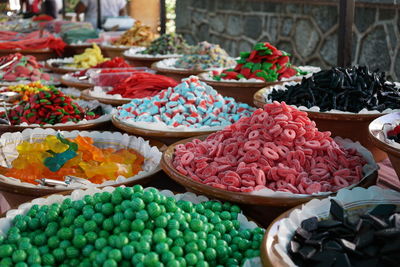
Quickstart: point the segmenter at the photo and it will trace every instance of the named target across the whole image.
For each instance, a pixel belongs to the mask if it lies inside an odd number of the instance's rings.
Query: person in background
[[[57,10],[57,4],[55,0],[45,0],[42,5],[42,12],[45,14],[50,16],[54,18],[57,18],[58,11]]]
[[[100,9],[101,17],[100,21],[103,23],[105,18],[110,17],[124,16],[126,12],[126,0],[80,0],[80,1],[75,8],[75,12],[77,13],[77,21],[81,21],[79,17],[81,13],[84,13],[85,17],[84,21],[89,22],[93,25],[93,27],[97,28],[102,25],[97,25],[98,19],[98,11],[97,6],[100,1]]]

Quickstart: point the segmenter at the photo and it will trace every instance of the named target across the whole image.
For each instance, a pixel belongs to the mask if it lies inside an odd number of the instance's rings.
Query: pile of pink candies
[[[260,109],[256,110],[251,117],[245,117],[221,131],[212,134],[204,141],[196,139],[185,144],[177,145],[174,155],[173,165],[181,174],[201,183],[218,188],[236,192],[250,192],[267,188],[277,191],[291,192],[297,194],[311,194],[321,192],[334,192],[357,182],[363,177],[362,166],[367,163],[354,148],[346,150],[340,146],[330,137],[331,132],[319,132],[314,123],[307,117],[307,113],[298,110],[284,103],[275,102],[264,106],[264,110]]]

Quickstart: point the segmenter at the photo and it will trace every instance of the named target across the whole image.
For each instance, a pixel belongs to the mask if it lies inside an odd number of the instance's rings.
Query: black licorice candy
[[[355,66],[351,68],[334,67],[328,70],[324,70],[314,74],[308,78],[304,78],[299,84],[286,86],[287,90],[272,89],[272,92],[268,95],[268,99],[274,101],[283,101],[291,105],[300,106],[304,106],[308,108],[315,106],[319,107],[322,112],[334,109],[338,110],[358,113],[362,109],[382,111],[389,108],[394,109],[400,108],[400,94],[399,90],[393,82],[386,81],[385,72],[376,72],[370,71],[366,66]]]
[[[296,231],[293,240],[296,240],[296,247],[297,253],[292,250],[289,245],[288,251],[290,256],[298,266],[360,266],[364,267],[377,266],[394,266],[398,267],[400,260],[400,227],[397,225],[400,213],[396,211],[397,206],[383,205],[378,206],[370,212],[357,216],[356,215],[348,216],[346,212],[337,202],[332,202],[330,213],[332,219],[322,220],[315,224],[314,217],[304,220]],[[352,218],[351,222],[348,218]]]

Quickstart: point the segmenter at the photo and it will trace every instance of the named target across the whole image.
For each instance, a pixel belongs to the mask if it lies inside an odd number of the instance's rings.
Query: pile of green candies
[[[171,34],[165,34],[154,40],[147,49],[141,52],[142,54],[159,55],[177,54],[181,54],[185,53],[186,50],[189,49],[189,46],[185,40],[182,35],[173,33]]]
[[[87,195],[81,200],[72,201],[69,197],[61,203],[39,206],[34,204],[25,215],[16,215],[5,237],[0,237],[0,266],[32,267],[39,266],[149,266],[179,267],[184,266],[241,266],[247,259],[258,257],[264,230],[260,228],[241,230],[240,223],[237,219],[240,210],[239,206],[213,201],[209,201],[196,204],[164,196],[155,189],[144,190],[139,184],[133,187],[118,187],[112,193],[104,192]]]

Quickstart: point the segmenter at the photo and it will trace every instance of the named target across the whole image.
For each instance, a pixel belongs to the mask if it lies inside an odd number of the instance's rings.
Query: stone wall
[[[294,3],[284,0],[280,3],[275,1],[229,0],[177,0],[176,13],[176,26],[177,32],[184,34],[188,41],[192,43],[205,40],[219,44],[228,51],[231,55],[236,56],[242,51],[249,51],[253,44],[260,41],[269,41],[280,49],[292,53],[294,65],[313,65],[325,68],[336,65],[337,53],[338,7],[332,3],[320,4]],[[356,6],[355,15],[355,22],[353,26],[353,64],[366,64],[372,69],[378,69],[386,72],[391,79],[400,80],[400,59],[399,46],[400,14],[395,0],[363,0],[366,1],[391,3],[395,5]]]

